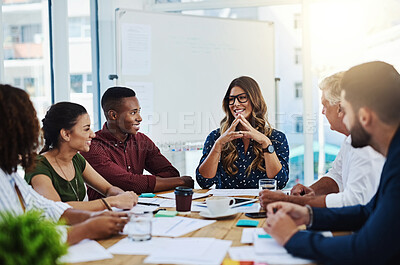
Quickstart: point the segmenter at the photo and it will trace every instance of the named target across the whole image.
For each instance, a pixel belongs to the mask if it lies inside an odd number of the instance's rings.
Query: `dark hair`
[[[7,85],[0,85],[0,128],[0,168],[9,174],[16,172],[18,164],[21,164],[23,168],[27,169],[32,165],[35,157],[34,151],[36,150],[39,144],[39,122],[36,115],[37,115],[28,94],[23,90]]]
[[[44,119],[42,120],[43,126],[42,130],[44,134],[45,144],[44,148],[39,152],[41,153],[45,152],[53,148],[57,148],[59,144],[59,138],[61,129],[70,130],[77,123],[77,119],[82,115],[87,113],[86,109],[82,106],[78,104],[69,102],[60,102],[51,106],[47,112]]]
[[[400,120],[400,75],[392,65],[379,61],[375,61],[358,65],[351,68],[345,73],[341,82],[341,86],[345,93],[345,98],[352,106],[353,110],[357,113],[361,107],[367,107],[374,111],[382,121],[388,124],[399,124]]]
[[[260,88],[256,81],[252,78],[247,76],[241,76],[232,81],[229,86],[224,97],[222,106],[225,116],[220,123],[221,135],[227,130],[228,130],[235,118],[230,111],[229,102],[229,98],[232,88],[237,86],[244,90],[248,95],[250,104],[252,105],[251,121],[250,122],[255,129],[269,137],[271,134],[273,129],[268,120],[267,115],[267,107]],[[234,176],[238,171],[238,169],[234,162],[238,159],[238,152],[233,142],[228,142],[222,152],[222,158],[221,158],[223,166],[229,175]],[[265,172],[265,169],[262,165],[264,161],[261,144],[254,142],[254,152],[256,157],[247,169],[246,171],[249,175],[252,170],[256,168]]]
[[[101,101],[101,105],[106,119],[108,119],[108,115],[107,114],[109,110],[114,110],[118,111],[118,107],[120,104],[122,99],[124,98],[131,97],[135,97],[136,93],[131,89],[127,87],[123,87],[115,86],[116,87],[111,87],[106,90],[102,97]]]

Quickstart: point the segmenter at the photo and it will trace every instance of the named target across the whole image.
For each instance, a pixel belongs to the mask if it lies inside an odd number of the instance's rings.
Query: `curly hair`
[[[16,171],[19,164],[25,169],[29,168],[34,164],[35,152],[39,144],[39,120],[38,122],[36,111],[31,102],[28,95],[24,90],[7,85],[0,85],[0,128],[0,166],[6,173],[10,174]]]
[[[225,113],[225,117],[220,121],[221,135],[227,130],[228,130],[235,118],[232,114],[229,107],[229,96],[232,88],[236,86],[241,88],[248,94],[252,108],[252,114],[249,122],[255,129],[269,137],[273,131],[267,117],[267,106],[265,102],[260,89],[256,81],[250,77],[243,76],[233,80],[230,84],[224,98],[222,108]],[[236,140],[229,142],[224,146],[221,156],[222,164],[227,173],[231,176],[237,174],[238,170],[234,163],[238,158],[238,152],[235,146]],[[256,168],[262,171],[265,171],[265,167],[263,166],[264,158],[261,145],[258,142],[254,141],[254,152],[256,157],[246,170],[248,176],[252,170]]]

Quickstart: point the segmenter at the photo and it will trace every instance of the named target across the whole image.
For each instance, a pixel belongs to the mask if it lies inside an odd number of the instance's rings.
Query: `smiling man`
[[[172,189],[178,186],[186,186],[193,187],[194,183],[193,179],[189,176],[182,176],[181,178],[179,173],[163,155],[153,142],[145,135],[139,132],[140,126],[142,119],[140,112],[140,104],[135,92],[131,89],[126,87],[111,87],[104,94],[101,100],[101,104],[107,121],[104,125],[102,130],[96,132],[96,136],[92,141],[90,151],[82,154],[98,173],[99,173],[113,185],[117,186],[126,191],[133,191],[137,193],[162,191]],[[96,191],[89,188],[88,195],[91,200],[99,198],[101,195]],[[143,175],[144,170],[148,171],[152,175]]]
[[[400,256],[400,245],[398,241],[400,234],[398,227],[400,216],[400,122],[400,76],[393,66],[383,62],[370,62],[353,67],[346,72],[341,82],[342,90],[342,105],[344,113],[344,123],[351,134],[353,147],[359,148],[369,145],[387,158],[382,171],[380,183],[376,194],[367,205],[360,205],[338,208],[311,208],[285,202],[270,203],[267,207],[268,215],[264,229],[270,234],[293,255],[316,260],[324,264],[398,264]],[[325,237],[321,234],[298,230],[298,225],[306,224],[309,229],[324,231],[357,231],[349,235],[334,237]]]

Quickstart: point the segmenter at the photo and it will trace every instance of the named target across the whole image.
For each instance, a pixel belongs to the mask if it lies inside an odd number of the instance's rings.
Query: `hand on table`
[[[260,203],[262,208],[266,209],[268,204],[278,201],[285,201],[285,199],[287,195],[280,191],[271,191],[266,189],[261,191],[260,190],[259,197]]]
[[[191,187],[189,188],[194,188],[194,181],[191,176],[182,176],[180,177],[183,182],[183,185],[181,186]]]
[[[291,190],[291,195],[300,196],[315,196],[315,194],[314,190],[309,187],[307,187],[301,184],[296,184]]]
[[[298,227],[291,217],[287,213],[278,210],[275,214],[273,213],[268,213],[263,229],[269,234],[281,245],[285,245],[290,238],[298,231]]]
[[[131,191],[127,191],[118,195],[105,198],[105,200],[107,200],[111,206],[116,207],[122,209],[130,209],[137,204],[138,200],[138,196],[135,192]]]
[[[122,232],[125,225],[129,220],[126,218],[122,218],[113,214],[107,215],[100,215],[89,219],[79,225],[84,226],[87,234],[87,238],[92,239],[101,239],[106,238],[119,233]]]

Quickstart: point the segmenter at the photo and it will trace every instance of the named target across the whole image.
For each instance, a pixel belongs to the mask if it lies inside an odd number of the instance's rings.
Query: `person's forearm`
[[[91,217],[91,213],[87,211],[75,209],[69,208],[71,209],[67,209],[63,214],[60,219],[61,219],[65,220],[66,224],[71,225],[72,225],[83,222]]]
[[[269,153],[264,153],[265,166],[267,175],[267,177],[272,179],[273,178],[277,175],[282,168],[282,165],[279,160],[275,152],[271,154]]]
[[[180,177],[167,178],[163,178],[157,177],[156,180],[155,189],[154,187],[154,192],[169,190],[173,189],[178,186],[181,186],[185,184],[184,180]]]
[[[99,199],[98,200],[86,201],[71,201],[66,203],[68,204],[77,210],[92,211],[101,211],[105,209],[106,209],[106,207],[103,202]]]
[[[326,195],[332,193],[337,193],[339,192],[339,188],[337,184],[332,178],[328,177],[323,177],[309,187],[314,190],[316,196],[317,195]]]
[[[85,224],[84,223],[80,223],[69,228],[68,230],[67,239],[67,243],[70,245],[76,244],[77,243],[84,239],[89,238],[88,231],[88,230]]]
[[[125,191],[120,188],[115,186],[112,186],[107,190],[106,195],[107,197],[111,196],[115,196],[123,193]]]
[[[325,200],[326,196],[327,195],[319,196],[308,197],[306,196],[299,196],[289,195],[284,197],[285,198],[284,201],[285,201],[301,205],[303,205],[303,206],[307,204],[313,207],[321,207],[325,208],[326,206]]]
[[[221,149],[216,142],[211,150],[210,154],[207,157],[202,163],[199,168],[199,173],[205,178],[213,178],[216,174],[221,154]]]

